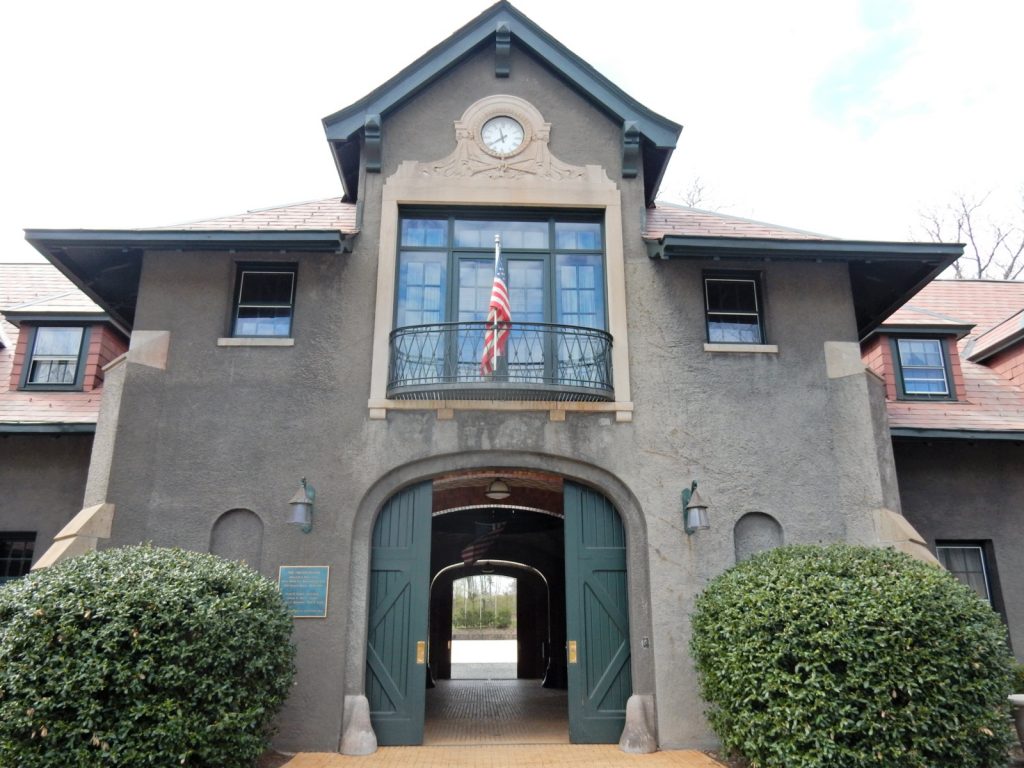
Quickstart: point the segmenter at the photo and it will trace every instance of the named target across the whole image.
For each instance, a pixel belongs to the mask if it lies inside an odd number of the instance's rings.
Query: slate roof
[[[21,391],[9,388],[19,331],[5,316],[0,325],[6,341],[0,351],[0,427],[13,425],[96,424],[103,390],[88,392],[69,392]],[[0,263],[0,315],[10,309],[17,308],[35,313],[102,313],[102,309],[86,297],[65,277],[49,263]]]
[[[354,234],[358,231],[356,227],[356,204],[343,202],[340,196],[321,200],[310,201],[277,207],[253,210],[240,214],[170,226],[151,228],[155,231],[320,231],[337,230],[346,234]]]
[[[970,359],[973,351],[976,360],[979,348],[991,349],[1012,336],[1024,321],[1024,282],[976,280],[937,280],[928,285],[907,304],[882,324],[880,331],[884,332],[887,327],[921,325],[938,327],[945,323],[974,326],[958,343],[965,390],[961,399],[955,402],[888,401],[890,428],[949,431],[1024,432],[1024,390],[993,370]]]
[[[772,238],[792,240],[834,240],[835,238],[802,230],[752,220],[662,201],[658,201],[655,207],[647,209],[644,238],[659,238],[669,235],[724,237]]]
[[[325,199],[251,211],[245,213],[189,223],[153,228],[153,231],[312,231],[338,230],[345,234],[357,234],[355,211],[357,205],[343,201],[340,196]],[[659,201],[655,207],[647,209],[644,237],[657,238],[666,235],[767,238],[811,240],[835,240],[827,236],[690,207]]]

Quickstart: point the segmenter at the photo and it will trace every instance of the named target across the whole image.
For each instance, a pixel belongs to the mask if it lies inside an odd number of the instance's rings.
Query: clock
[[[489,151],[498,156],[508,156],[517,151],[524,144],[525,132],[521,123],[512,117],[505,115],[499,115],[488,120],[483,124],[480,135],[484,145]]]

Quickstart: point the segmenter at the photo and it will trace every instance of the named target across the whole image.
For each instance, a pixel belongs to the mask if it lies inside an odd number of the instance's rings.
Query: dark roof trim
[[[998,342],[987,347],[983,346],[978,352],[970,352],[967,356],[970,361],[980,363],[1019,343],[1024,340],[1024,326],[1022,328]],[[976,346],[982,339],[975,339]]]
[[[923,429],[903,427],[890,429],[892,437],[905,438],[938,439],[981,440],[1024,441],[1024,430],[1009,430],[1005,431],[989,430],[961,430]]]
[[[96,423],[0,423],[0,434],[91,434],[96,432]]]
[[[806,260],[863,261],[896,261],[915,260],[929,262],[940,260],[951,262],[961,255],[963,248],[961,244],[892,242],[880,241],[792,239],[776,238],[720,237],[682,235],[665,235],[660,238],[645,238],[649,257],[665,259],[676,258],[721,258]]]
[[[52,312],[48,313],[32,312],[24,312],[13,310],[8,310],[3,312],[4,317],[12,324],[19,327],[23,322],[48,324],[61,323],[95,323],[110,322],[110,317],[104,312],[89,313],[85,312]]]
[[[865,339],[875,335],[882,334],[897,336],[907,336],[918,335],[923,336],[954,335],[958,340],[969,334],[975,326],[971,324],[935,324],[931,325],[917,324],[896,324],[892,325],[882,324],[874,329]]]
[[[26,229],[25,234],[28,241],[45,255],[52,249],[75,246],[88,246],[94,248],[140,248],[154,250],[278,250],[350,252],[352,236],[333,230],[272,231],[268,230],[234,231],[197,231],[175,230],[144,231],[136,230],[52,230]]]
[[[351,105],[322,119],[327,138],[334,150],[335,161],[346,188],[346,198],[355,201],[358,190],[349,187],[356,179],[344,169],[354,158],[342,156],[342,146],[357,139],[369,116],[379,115],[384,117],[444,74],[481,45],[495,37],[499,25],[506,24],[517,42],[535,54],[571,86],[621,124],[627,120],[634,121],[644,139],[645,149],[656,150],[661,169],[652,169],[650,184],[645,177],[649,203],[653,200],[668,158],[675,146],[682,127],[639,103],[505,0],[495,4],[377,88]]]

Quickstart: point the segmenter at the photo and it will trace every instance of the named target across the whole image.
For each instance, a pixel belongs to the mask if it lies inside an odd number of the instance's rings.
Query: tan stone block
[[[103,503],[84,508],[54,536],[54,542],[77,536],[86,536],[96,538],[109,538],[115,509],[115,505],[108,503]]]

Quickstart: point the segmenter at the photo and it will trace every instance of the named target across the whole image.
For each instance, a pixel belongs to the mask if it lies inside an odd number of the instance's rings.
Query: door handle
[[[422,640],[416,642],[416,664],[421,665],[425,664],[426,650],[426,642]]]
[[[568,643],[568,664],[577,664],[577,642],[574,640],[570,640]]]

